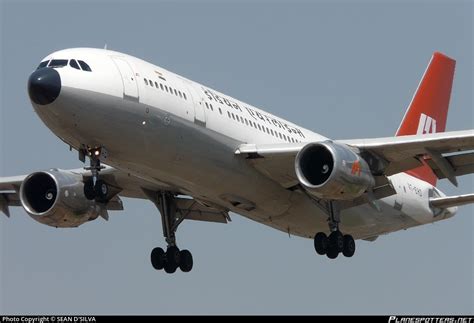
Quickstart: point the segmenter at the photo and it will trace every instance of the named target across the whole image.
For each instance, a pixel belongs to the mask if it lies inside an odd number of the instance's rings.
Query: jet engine
[[[84,184],[82,180],[82,175],[77,174],[67,171],[53,169],[48,171],[35,172],[27,176],[20,187],[20,200],[23,207],[30,216],[40,223],[55,227],[76,227],[88,221],[96,219],[101,213],[105,205],[99,204],[92,200],[88,200],[84,195]]]
[[[318,198],[333,200],[350,200],[359,197],[368,189],[374,186],[374,180],[367,162],[360,156],[346,145],[327,141],[328,142],[310,143],[303,147],[297,155],[295,162],[295,169],[297,177],[301,185],[306,189],[308,193]]]

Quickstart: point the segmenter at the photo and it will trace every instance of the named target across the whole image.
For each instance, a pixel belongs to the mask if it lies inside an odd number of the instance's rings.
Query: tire
[[[105,202],[107,199],[107,195],[108,197],[109,190],[108,186],[106,182],[102,180],[97,180],[95,185],[94,188],[96,199],[100,202]]]
[[[153,249],[150,256],[152,265],[156,270],[160,270],[164,268],[165,257],[165,253],[163,249],[159,247]]]
[[[179,266],[180,258],[180,253],[179,249],[175,246],[171,246],[170,248],[169,246],[166,252],[166,261],[164,265],[164,268],[167,273],[174,273],[178,267]]]
[[[171,264],[169,263],[165,263],[164,265],[164,269],[166,273],[171,274],[175,272],[178,266],[176,265]]]
[[[339,231],[333,231],[329,236],[329,246],[335,250],[339,251],[337,252],[342,252],[344,247],[344,241],[342,233]]]
[[[95,198],[95,191],[93,186],[93,182],[94,181],[90,180],[84,183],[84,193],[85,197],[89,200],[94,200]]]
[[[352,236],[350,235],[344,235],[343,239],[344,243],[343,254],[345,257],[351,257],[354,255],[356,247],[355,244],[355,242]]]
[[[330,259],[334,259],[338,257],[339,252],[338,248],[337,250],[334,246],[329,246],[326,256]]]
[[[189,272],[192,270],[193,266],[193,261],[192,254],[187,250],[183,250],[181,251],[180,252],[180,259],[179,266],[182,272]]]
[[[321,232],[319,232],[315,235],[314,240],[314,246],[316,253],[320,255],[324,255],[327,253],[328,249],[328,239],[325,233]]]

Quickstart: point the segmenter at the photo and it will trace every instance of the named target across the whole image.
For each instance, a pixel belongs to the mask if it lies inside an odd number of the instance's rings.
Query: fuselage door
[[[195,102],[194,106],[195,108],[195,121],[196,123],[200,123],[205,125],[206,121],[205,111],[204,107],[205,103],[204,98],[200,98],[199,101],[200,102]]]
[[[129,98],[134,100],[138,100],[138,88],[137,84],[136,77],[131,67],[128,62],[124,59],[120,57],[112,57],[112,59],[116,65],[122,77],[124,98]]]
[[[204,126],[206,125],[205,104],[205,100],[204,98],[194,86],[194,85],[187,80],[183,79],[184,85],[185,83],[192,97],[192,101],[194,108],[194,122],[199,125]]]

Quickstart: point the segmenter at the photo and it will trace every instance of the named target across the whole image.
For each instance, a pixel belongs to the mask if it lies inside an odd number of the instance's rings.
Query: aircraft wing
[[[362,154],[368,154],[380,162],[382,166],[377,175],[384,176],[389,176],[421,166],[424,160],[439,178],[447,178],[456,185],[456,176],[474,173],[474,130],[448,132],[431,134],[367,139],[345,140],[335,140],[336,143],[344,144]],[[297,154],[306,144],[302,143],[293,144],[289,143],[281,144],[243,144],[234,152],[238,155],[244,155],[257,169],[283,186],[288,188],[298,183],[295,171],[295,158]]]
[[[349,140],[339,141],[350,146],[355,147],[362,151],[367,151],[378,157],[383,159],[387,164],[384,170],[384,175],[388,176],[414,168],[422,165],[422,160],[425,161],[439,178],[448,178],[453,184],[457,185],[456,177],[474,172],[474,152],[469,152],[449,156],[445,154],[474,150],[474,130],[468,130],[422,135],[415,135],[395,137],[355,140]]]
[[[164,190],[174,192],[180,195],[186,195],[185,192],[181,192],[177,189],[163,182],[146,180],[106,165],[104,169],[100,171],[100,178],[106,182],[114,195],[106,204],[106,210],[123,210],[123,204],[120,197],[124,197],[145,199],[154,201],[153,197],[159,192]],[[227,223],[230,219],[227,210],[223,210],[194,199],[193,198],[177,198],[177,204],[176,206],[178,215],[184,219],[211,222]],[[22,205],[19,196],[21,184],[28,175],[20,175],[22,176],[4,177],[0,177],[0,212],[3,212],[6,216],[10,216],[9,207]],[[63,170],[81,176],[84,182],[90,179],[92,175],[90,171],[81,169]]]

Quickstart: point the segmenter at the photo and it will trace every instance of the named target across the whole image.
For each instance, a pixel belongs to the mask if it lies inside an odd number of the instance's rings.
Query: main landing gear
[[[92,178],[84,184],[84,194],[88,200],[95,200],[103,203],[107,202],[107,200],[109,193],[109,188],[106,182],[100,179],[99,178],[99,172],[104,168],[101,164],[99,157],[101,156],[102,152],[102,147],[92,148],[80,152],[80,158],[81,160],[85,158],[84,155],[87,154],[90,159],[90,166],[84,168],[87,170],[91,170]]]
[[[161,214],[163,230],[163,234],[168,245],[166,252],[161,248],[159,247],[154,248],[151,253],[151,262],[153,267],[157,270],[163,269],[167,273],[174,273],[178,267],[184,272],[190,272],[193,266],[193,261],[192,254],[187,250],[181,250],[177,247],[175,233],[182,219],[176,219],[176,206],[173,193],[168,192],[159,192],[157,197],[154,197],[152,200],[158,208]]]
[[[335,259],[342,252],[343,255],[347,257],[352,257],[355,252],[355,241],[351,235],[343,235],[339,230],[339,225],[340,221],[339,214],[339,210],[335,206],[333,202],[329,202],[329,217],[328,222],[331,233],[330,233],[329,237],[323,232],[319,232],[315,235],[314,240],[314,245],[316,252],[320,255],[325,255],[331,259]]]

